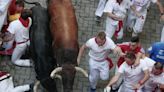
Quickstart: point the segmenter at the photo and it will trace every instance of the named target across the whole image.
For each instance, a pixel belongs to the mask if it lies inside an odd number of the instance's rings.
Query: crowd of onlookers
[[[114,77],[110,81],[106,87],[105,86],[104,92],[139,92],[164,92],[164,74],[163,69],[164,65],[164,25],[161,34],[161,42],[156,42],[151,45],[147,50],[144,50],[141,43],[140,44],[139,33],[143,32],[143,27],[145,22],[148,10],[151,2],[156,3],[159,9],[160,13],[160,19],[164,22],[164,9],[160,1],[161,0],[100,0],[97,8],[95,13],[96,17],[96,22],[99,23],[101,22],[101,18],[103,14],[106,14],[106,28],[104,32],[100,32],[94,37],[87,40],[85,44],[81,46],[77,59],[79,65],[82,56],[86,48],[90,49],[89,54],[90,58],[89,59],[89,74],[90,92],[96,92],[96,87],[98,79],[107,80],[109,77],[109,71],[114,65],[111,58],[110,60],[109,54],[113,54],[119,56],[116,67]],[[13,64],[20,66],[31,66],[30,59],[21,59],[21,57],[25,52],[30,43],[29,38],[29,29],[32,23],[32,19],[30,17],[31,13],[28,9],[24,9],[24,2],[21,0],[0,0],[0,31],[1,29],[0,39],[1,43],[0,54],[6,54],[12,55],[11,60]],[[24,92],[24,91],[28,92],[30,88],[30,85],[21,86],[14,88],[13,84],[12,79],[8,73],[4,72],[0,72],[0,90],[4,90],[8,88],[7,92]],[[112,38],[114,36],[118,39],[123,39],[123,30],[126,30],[132,32],[131,40],[116,45]],[[10,86],[6,86],[8,82],[10,80]],[[8,78],[7,80],[3,80],[4,78]]]

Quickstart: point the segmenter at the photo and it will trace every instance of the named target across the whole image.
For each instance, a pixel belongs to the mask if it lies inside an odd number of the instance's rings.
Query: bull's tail
[[[38,6],[42,5],[38,2],[29,2],[25,0],[22,0],[26,3],[29,4],[33,4],[37,6]]]

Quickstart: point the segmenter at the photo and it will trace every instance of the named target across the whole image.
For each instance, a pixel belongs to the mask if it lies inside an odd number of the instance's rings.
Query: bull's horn
[[[86,77],[88,77],[88,73],[83,69],[79,67],[75,67],[76,71],[78,71],[82,72],[85,76]]]
[[[55,74],[55,78],[57,78],[61,80],[62,80],[62,79],[61,75],[57,74]]]
[[[62,67],[58,67],[56,68],[51,72],[50,77],[53,78],[54,78],[56,73],[62,71]]]
[[[33,88],[34,92],[38,92],[38,87],[40,83],[40,81],[36,81],[36,82]]]

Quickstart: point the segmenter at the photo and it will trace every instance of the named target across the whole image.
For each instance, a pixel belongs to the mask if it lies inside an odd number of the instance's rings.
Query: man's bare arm
[[[135,6],[133,5],[131,6],[130,7],[133,12],[134,12],[137,17],[141,17],[140,13],[137,11]]]
[[[156,3],[159,9],[161,14],[164,14],[164,10],[162,4],[161,5],[160,0],[156,0],[158,1]]]
[[[123,20],[123,18],[119,17],[112,13],[109,13],[108,11],[107,16],[117,21]]]
[[[125,53],[124,54],[119,46],[116,46],[113,50],[114,54],[118,55],[122,57],[126,54]]]
[[[139,89],[149,78],[149,73],[148,69],[144,71],[144,78],[141,80],[136,84],[132,85],[134,89]]]
[[[112,85],[116,83],[121,75],[122,74],[118,72],[113,78],[112,76],[112,78],[108,84],[107,86],[111,87]]]
[[[85,49],[86,48],[88,47],[84,44],[85,45],[82,45],[79,51],[78,57],[77,58],[77,62],[79,66],[80,62],[80,61]]]
[[[138,66],[140,62],[141,57],[142,59],[143,53],[139,52],[138,52],[136,56],[135,65],[136,66]]]
[[[141,84],[144,84],[149,78],[149,70],[148,69],[144,71],[144,78],[141,80],[140,81]]]

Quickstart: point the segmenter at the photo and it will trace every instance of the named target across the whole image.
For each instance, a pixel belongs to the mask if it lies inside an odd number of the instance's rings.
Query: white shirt
[[[150,73],[150,77],[146,82],[144,86],[144,90],[148,92],[149,90],[150,92],[154,91],[157,86],[157,82],[158,83],[164,84],[164,73],[163,73],[159,75],[155,75],[151,73],[151,70]],[[151,69],[152,71],[152,68]]]
[[[0,32],[3,26],[7,21],[7,13],[9,5],[12,0],[0,0]]]
[[[132,0],[132,5],[134,5],[135,6],[137,11],[142,12],[146,12],[148,7],[149,7],[149,6],[151,2],[156,3],[158,1],[156,0]]]
[[[154,66],[155,63],[156,62],[148,57],[144,57],[146,58],[140,59],[143,60],[145,62],[149,70]]]
[[[164,84],[164,73],[161,74],[156,76],[157,75],[152,74],[151,72],[153,67],[155,63],[155,61],[147,57],[143,58],[145,59],[142,59],[146,64],[149,69],[150,73],[150,77],[146,82],[144,85],[144,89],[143,90],[147,92],[151,92],[154,91],[154,90],[157,85],[156,83],[160,83]]]
[[[106,59],[110,51],[111,50],[112,50],[117,46],[115,44],[110,38],[106,37],[106,41],[104,45],[102,46],[98,46],[96,42],[95,41],[95,37],[90,39],[86,42],[86,45],[89,49],[90,47],[89,56],[93,59],[98,61],[105,60]]]
[[[9,9],[8,8],[8,7],[11,1],[12,0],[0,0],[0,15]]]
[[[108,0],[108,1],[104,9],[104,12],[108,13],[106,12],[110,13],[115,14],[115,15],[120,17],[125,18],[127,10],[128,9],[130,8],[130,0],[123,0],[119,6],[119,3],[116,2],[116,0]],[[116,26],[118,23],[118,21],[111,19],[111,23],[115,24]]]
[[[29,29],[32,23],[31,17],[30,19],[29,17],[30,23],[29,21],[29,26],[28,27],[24,27],[18,18],[17,20],[16,20],[10,23],[8,29],[7,29],[10,33],[15,35],[15,41],[18,42],[23,42],[28,40],[29,38]]]
[[[147,67],[145,62],[142,60],[140,60],[140,64],[136,67],[132,66],[130,66],[125,62],[119,67],[118,72],[122,74],[123,74],[124,80],[124,81],[123,85],[128,88],[131,89],[133,89],[133,86],[132,85],[136,84],[141,80],[143,79],[144,75],[144,71],[149,69],[147,68],[149,67]]]

